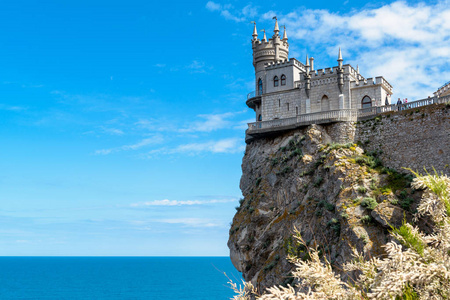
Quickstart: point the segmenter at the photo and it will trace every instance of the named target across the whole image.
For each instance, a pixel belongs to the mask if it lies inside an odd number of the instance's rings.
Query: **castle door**
[[[325,95],[324,95],[321,100],[321,111],[329,111],[330,109],[330,103],[329,98]]]

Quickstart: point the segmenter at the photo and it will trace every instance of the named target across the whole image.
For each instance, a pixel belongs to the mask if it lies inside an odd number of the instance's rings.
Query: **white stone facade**
[[[313,58],[307,59],[305,65],[294,58],[288,59],[289,47],[287,36],[285,30],[282,39],[279,35],[278,24],[276,20],[273,37],[267,40],[265,31],[263,39],[259,41],[255,23],[252,42],[253,54],[253,64],[255,68],[255,94],[247,100],[247,105],[256,111],[256,121],[265,121],[284,118],[290,118],[303,114],[342,109],[359,109],[374,106],[382,106],[389,102],[392,94],[392,87],[383,77],[365,78],[355,69],[350,65],[344,65],[342,57],[339,50],[338,66],[314,71]]]

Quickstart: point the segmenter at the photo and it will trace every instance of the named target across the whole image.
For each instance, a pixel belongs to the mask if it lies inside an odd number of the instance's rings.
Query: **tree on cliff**
[[[427,216],[432,222],[433,233],[429,235],[422,234],[418,228],[407,223],[398,228],[393,228],[391,233],[395,240],[385,245],[387,257],[366,259],[354,249],[354,260],[344,265],[344,271],[358,275],[354,282],[345,282],[333,272],[331,264],[324,258],[320,258],[318,249],[308,247],[297,231],[295,236],[299,243],[305,246],[308,250],[310,259],[305,261],[297,257],[289,256],[288,258],[296,267],[293,276],[295,280],[293,286],[275,286],[267,289],[266,294],[260,295],[251,283],[247,282],[241,287],[231,282],[232,287],[237,293],[233,300],[242,300],[259,299],[263,300],[276,299],[286,299],[290,300],[299,299],[450,299],[450,178],[444,175],[422,175],[413,172],[416,176],[412,184],[413,188],[425,190],[416,214],[415,221]]]

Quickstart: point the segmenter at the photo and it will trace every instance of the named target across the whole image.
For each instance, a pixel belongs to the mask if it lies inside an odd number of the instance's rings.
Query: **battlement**
[[[290,58],[292,59],[281,60],[276,62],[272,62],[265,64],[266,68],[266,70],[271,70],[276,69],[282,67],[295,66],[301,69],[304,69],[304,65],[296,59],[294,58]]]
[[[353,82],[351,82],[351,88],[363,87],[373,85],[381,85],[384,89],[388,91],[389,91],[391,95],[393,91],[393,88],[391,84],[389,84],[385,78],[381,76],[377,76],[379,77],[375,77],[375,79],[371,78],[367,78],[367,79],[362,78],[361,80]]]

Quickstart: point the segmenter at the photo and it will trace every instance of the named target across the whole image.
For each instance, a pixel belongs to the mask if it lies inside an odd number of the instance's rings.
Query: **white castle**
[[[307,55],[305,65],[294,58],[289,58],[289,45],[285,27],[282,39],[278,24],[276,19],[273,37],[267,40],[265,30],[263,38],[259,40],[255,22],[252,38],[253,62],[255,70],[255,92],[248,94],[246,104],[256,112],[256,123],[260,123],[259,128],[267,121],[274,120],[293,119],[300,116],[330,111],[350,111],[382,106],[390,104],[390,99],[393,92],[392,87],[383,77],[365,78],[359,73],[359,68],[354,68],[348,64],[344,64],[340,48],[336,67],[314,70],[314,58]]]

